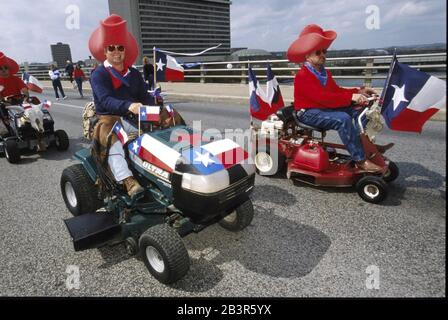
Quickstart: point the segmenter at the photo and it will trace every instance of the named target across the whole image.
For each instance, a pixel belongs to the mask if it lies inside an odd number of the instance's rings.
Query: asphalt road
[[[71,148],[62,154],[53,149],[41,155],[26,155],[19,165],[11,165],[4,158],[0,158],[0,271],[0,296],[180,296],[309,297],[445,297],[446,212],[446,133],[445,122],[428,122],[422,135],[384,131],[378,139],[380,143],[392,141],[397,145],[387,153],[399,166],[402,175],[391,185],[389,199],[379,206],[366,203],[352,189],[321,189],[293,183],[281,177],[270,178],[257,176],[253,199],[256,213],[252,225],[242,232],[231,233],[215,225],[197,234],[192,234],[183,239],[191,257],[191,267],[187,276],[172,286],[162,285],[149,275],[141,259],[128,257],[122,245],[75,253],[62,219],[70,217],[61,195],[59,183],[62,170],[73,163],[72,154],[85,145],[82,139],[81,124],[82,105],[89,100],[81,100],[71,91],[69,99],[52,104],[51,112],[56,122],[55,127],[65,129],[70,137]],[[203,129],[248,128],[249,123],[247,106],[185,101],[172,101],[188,122],[201,119]],[[79,290],[66,287],[67,268],[72,265],[79,267],[80,275]],[[377,271],[379,288],[367,289],[372,269]]]

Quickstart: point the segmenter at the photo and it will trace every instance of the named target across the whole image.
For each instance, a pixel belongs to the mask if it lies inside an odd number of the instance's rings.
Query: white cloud
[[[401,8],[399,12],[400,15],[414,16],[419,15],[425,14],[429,9],[425,3],[419,2],[421,3],[407,2]]]
[[[339,35],[333,45],[333,49],[376,47],[437,42],[445,42],[446,34],[446,3],[442,0],[411,1],[407,0],[397,0],[393,2],[388,0],[284,0],[280,1],[264,0],[233,0],[231,7],[231,25],[232,47],[247,47],[278,51],[286,50],[291,42],[295,40],[305,25],[315,23],[326,29],[334,29]],[[43,0],[21,0],[11,1],[1,0],[0,19],[0,49],[20,62],[27,61],[47,62],[51,60],[50,44],[61,42],[70,44],[74,60],[85,59],[90,54],[87,45],[90,34],[109,13],[107,0],[61,0],[57,1]],[[80,30],[70,30],[65,27],[66,7],[73,4],[80,7]],[[368,15],[364,10],[370,5],[376,5],[380,10],[381,25],[379,30],[366,30],[365,21]]]

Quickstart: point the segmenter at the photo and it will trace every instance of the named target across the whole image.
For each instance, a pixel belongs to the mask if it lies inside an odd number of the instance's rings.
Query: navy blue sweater
[[[135,102],[139,102],[145,105],[153,105],[153,99],[147,91],[147,89],[140,73],[137,69],[130,67],[129,69],[131,74],[126,77],[131,85],[128,87],[123,84],[117,89],[114,89],[111,78],[111,76],[104,65],[100,65],[91,76],[91,83],[96,111],[97,114],[102,115],[117,115],[124,116],[127,112],[130,105]]]

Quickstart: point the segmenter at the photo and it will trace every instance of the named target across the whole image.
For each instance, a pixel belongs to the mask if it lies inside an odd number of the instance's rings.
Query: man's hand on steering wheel
[[[354,93],[352,96],[352,101],[355,105],[359,106],[363,106],[368,104],[369,102],[366,96],[362,94],[358,93]]]
[[[364,95],[364,96],[369,97],[373,95],[378,95],[377,91],[375,89],[368,87],[361,87],[358,91],[358,93]]]

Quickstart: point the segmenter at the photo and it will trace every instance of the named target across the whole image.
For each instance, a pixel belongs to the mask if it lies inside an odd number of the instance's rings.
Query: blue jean
[[[360,113],[360,110],[356,110],[352,107],[341,107],[343,108],[329,109],[309,108],[300,116],[299,120],[304,123],[309,125],[327,130],[333,129],[338,131],[340,138],[354,161],[361,161],[366,159],[365,155],[359,134],[360,134],[360,130],[357,118]],[[366,126],[367,119],[363,118],[363,125]]]
[[[76,78],[74,79],[77,85],[78,90],[81,96],[83,96],[82,86],[83,80],[82,78]]]

